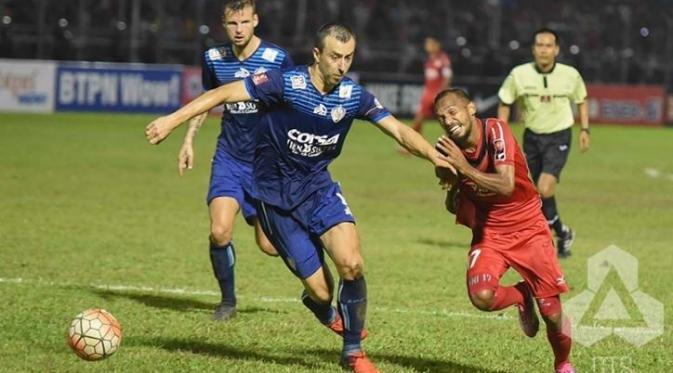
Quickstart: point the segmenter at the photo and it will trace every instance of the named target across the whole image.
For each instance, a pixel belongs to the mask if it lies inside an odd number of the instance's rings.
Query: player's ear
[[[315,47],[311,50],[313,51],[314,63],[317,64],[318,64],[320,56],[320,50],[316,47]]]
[[[257,27],[259,23],[259,18],[257,13],[256,12],[253,16],[253,27]]]
[[[468,110],[468,112],[471,116],[475,116],[477,111],[476,104],[475,106],[474,102],[470,101],[467,106]]]

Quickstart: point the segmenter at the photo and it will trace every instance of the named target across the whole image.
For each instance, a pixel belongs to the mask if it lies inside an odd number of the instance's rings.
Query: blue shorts
[[[319,238],[324,233],[337,224],[345,222],[356,222],[337,183],[334,183],[328,187],[317,191],[293,210],[283,210],[277,207],[258,201],[257,206],[260,223],[265,233],[279,253],[288,267],[298,278],[305,279],[312,275],[323,265],[324,259],[323,248]]]
[[[249,192],[252,182],[252,165],[245,163],[234,158],[221,148],[218,142],[217,150],[212,161],[210,183],[207,198],[208,206],[214,198],[221,197],[230,197],[235,199],[238,203],[245,219],[248,224],[252,225],[257,214],[255,207],[256,201]]]

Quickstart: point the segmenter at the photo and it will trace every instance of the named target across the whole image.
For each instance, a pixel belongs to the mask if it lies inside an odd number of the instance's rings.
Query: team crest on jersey
[[[327,108],[321,103],[316,107],[314,108],[313,113],[316,114],[323,116],[327,116]]]
[[[254,74],[261,74],[266,72],[267,71],[268,71],[265,67],[261,66],[259,67],[255,70]]]
[[[222,60],[227,54],[226,48],[222,47],[223,48],[212,48],[208,50],[208,55],[210,60],[214,61],[218,60]]]
[[[330,113],[332,120],[336,123],[343,119],[346,115],[346,111],[344,107],[340,105],[333,107]]]
[[[306,81],[304,76],[302,75],[295,75],[290,77],[291,85],[292,89],[306,89]]]
[[[276,49],[266,48],[262,54],[262,58],[270,62],[274,62],[278,54],[278,52]]]
[[[344,98],[346,99],[351,98],[353,85],[340,85],[339,90],[339,96],[340,98]]]
[[[255,85],[259,85],[264,83],[268,81],[268,77],[266,73],[260,73],[262,74],[258,74],[252,75],[252,80]]]
[[[245,78],[249,76],[250,76],[250,72],[246,69],[242,67],[240,67],[238,71],[235,72],[234,77],[237,78]]]

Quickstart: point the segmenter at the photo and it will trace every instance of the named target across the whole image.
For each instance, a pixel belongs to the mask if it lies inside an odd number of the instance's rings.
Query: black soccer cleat
[[[564,225],[563,234],[557,238],[557,254],[559,258],[566,258],[572,255],[571,247],[574,242],[575,236],[575,232],[570,228]]]
[[[236,307],[225,303],[220,303],[216,308],[213,314],[212,319],[215,321],[227,321],[232,318],[236,315]]]

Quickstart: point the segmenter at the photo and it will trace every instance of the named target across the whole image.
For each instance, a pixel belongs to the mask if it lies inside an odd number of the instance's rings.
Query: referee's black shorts
[[[567,160],[570,149],[572,134],[571,128],[548,134],[537,134],[526,128],[524,134],[523,148],[529,169],[536,185],[541,173],[546,173],[554,175],[559,182],[560,180],[560,174]]]

